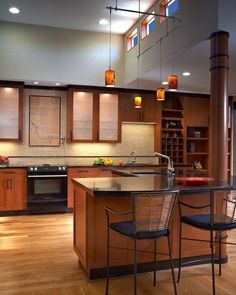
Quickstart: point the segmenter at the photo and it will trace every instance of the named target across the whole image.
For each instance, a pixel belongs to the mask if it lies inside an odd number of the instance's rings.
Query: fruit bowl
[[[198,186],[207,184],[209,182],[214,180],[214,178],[208,177],[176,177],[175,179],[179,181],[183,182],[187,185],[192,186]]]

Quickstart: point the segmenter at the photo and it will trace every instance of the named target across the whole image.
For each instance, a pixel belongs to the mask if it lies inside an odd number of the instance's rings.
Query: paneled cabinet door
[[[26,209],[26,172],[24,169],[20,170],[12,169],[4,169],[4,171],[0,171],[0,179],[1,183],[0,192],[1,193],[0,198],[0,210],[4,211],[13,210],[22,210]]]
[[[206,97],[188,97],[187,96],[185,105],[186,107],[185,118],[186,116],[186,125],[189,126],[201,126],[206,127],[204,126],[209,126],[210,103],[210,99]]]
[[[7,179],[6,179],[4,174],[0,172],[0,211],[5,211],[7,206]]]
[[[81,178],[94,177],[98,177],[99,175],[99,169],[97,168],[90,168],[84,167],[86,168],[69,168],[68,171],[68,177],[67,204],[68,208],[73,208],[74,204],[74,186],[72,182],[72,179],[75,178]]]
[[[23,86],[15,86],[0,84],[0,140],[9,141],[20,141],[22,137],[22,123],[23,107],[22,103],[23,91]]]

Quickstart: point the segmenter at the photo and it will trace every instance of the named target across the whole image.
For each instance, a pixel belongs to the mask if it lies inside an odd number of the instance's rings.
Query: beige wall
[[[0,22],[0,80],[11,80],[53,82],[60,82],[65,84],[94,85],[104,85],[104,71],[109,67],[109,34],[105,33],[92,32],[39,26],[4,22]],[[112,67],[116,70],[117,86],[122,85],[123,77],[123,37],[120,35],[112,35]]]
[[[154,151],[154,125],[130,124],[122,124],[122,143],[113,144],[97,143],[76,143],[72,144],[62,143],[60,147],[29,147],[28,143],[29,127],[29,95],[61,96],[61,136],[66,137],[66,92],[61,91],[26,89],[24,93],[23,140],[21,143],[0,142],[0,155],[18,156],[15,158],[10,158],[10,164],[41,164],[45,163],[56,164],[92,164],[95,157],[108,157],[112,158],[115,164],[122,159],[126,161],[129,159],[129,155],[134,149],[137,156],[149,156],[148,158],[142,157],[138,158],[136,162],[153,162],[152,155]],[[21,158],[21,156],[30,156],[30,158]],[[54,156],[61,156],[61,158],[57,158]]]

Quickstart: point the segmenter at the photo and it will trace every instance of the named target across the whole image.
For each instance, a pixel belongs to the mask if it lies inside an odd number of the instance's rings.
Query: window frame
[[[138,38],[138,31],[137,26],[127,37],[127,52],[128,52],[137,45],[139,41]],[[137,40],[136,45],[134,39],[137,38]]]
[[[178,1],[180,0],[162,0],[160,3],[159,7],[160,13],[160,14],[164,16],[161,16],[160,17],[160,23],[163,23],[166,19],[167,16],[172,16],[168,14],[167,15],[167,10],[170,5],[171,5],[176,1],[179,8],[179,3]],[[178,10],[179,9],[175,10],[173,14],[172,15]]]
[[[145,38],[154,31],[155,27],[154,25],[154,27],[152,31],[150,31],[150,27],[149,29],[150,24],[154,22],[155,25],[155,20],[156,20],[155,15],[149,15],[150,16],[148,16],[142,21],[141,26],[141,36],[143,40]],[[153,14],[156,12],[154,11],[152,11]]]

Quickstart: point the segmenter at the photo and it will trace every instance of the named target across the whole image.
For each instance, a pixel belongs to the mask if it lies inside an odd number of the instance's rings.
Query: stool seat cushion
[[[209,230],[211,229],[211,225],[210,214],[199,214],[195,215],[187,215],[182,217],[181,220],[183,223],[205,230]],[[214,230],[222,230],[220,231],[228,230],[236,228],[236,220],[232,220],[229,216],[221,215],[217,214],[219,215],[214,215],[213,220],[214,220],[213,227]]]
[[[110,228],[115,231],[121,234],[131,238],[140,239],[153,239],[158,238],[162,236],[167,236],[169,235],[169,231],[170,230],[166,229],[155,231],[140,231],[136,232],[135,229],[135,222],[131,221],[121,221],[119,222],[115,222],[110,224],[109,227]]]

